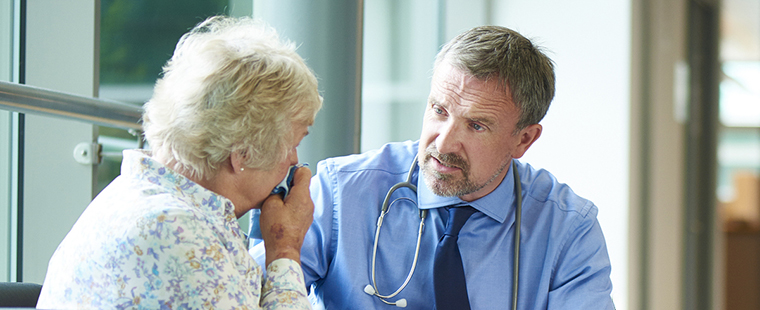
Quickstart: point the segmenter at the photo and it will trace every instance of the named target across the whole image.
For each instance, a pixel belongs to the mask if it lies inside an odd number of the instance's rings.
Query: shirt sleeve
[[[568,238],[563,243],[563,248],[558,257],[554,275],[548,298],[548,309],[615,309],[611,297],[612,284],[610,278],[611,267],[604,237],[599,223],[596,218],[597,208],[591,205],[592,212],[583,217],[579,217],[578,226],[568,234]]]
[[[299,264],[291,259],[282,258],[274,261],[267,266],[267,270],[262,291],[261,306],[264,309],[311,309],[308,299],[301,268]]]
[[[161,228],[147,232],[146,243],[139,243],[135,246],[141,259],[135,268],[139,270],[131,283],[136,287],[144,286],[147,281],[153,288],[146,293],[144,299],[152,300],[151,295],[159,296],[157,305],[144,305],[150,308],[158,308],[164,304],[180,307],[199,308],[236,309],[241,308],[260,309],[311,309],[305,290],[301,268],[297,262],[287,259],[276,260],[267,267],[267,276],[262,278],[261,267],[246,253],[241,239],[238,247],[234,242],[223,237],[211,227],[183,212],[167,214],[165,217],[159,216],[157,225],[148,226]]]
[[[327,160],[319,162],[316,175],[312,178],[310,189],[311,195],[314,205],[314,221],[305,236],[301,252],[301,265],[303,269],[305,284],[309,287],[315,282],[325,277],[327,274],[331,261],[334,257],[337,232],[335,231],[338,219],[335,216],[336,205],[334,206],[337,187],[335,177],[330,168],[330,161]]]
[[[127,294],[125,301],[118,301],[114,304],[115,308],[138,306],[148,308],[174,307],[231,309],[247,305],[254,307],[258,306],[261,287],[261,268],[245,253],[242,239],[238,242],[228,239],[223,230],[217,230],[214,225],[200,218],[200,215],[180,209],[170,209],[157,215],[149,214],[143,217],[143,222],[137,223],[136,229],[124,243],[114,251],[117,254],[107,260],[117,267],[112,272],[122,284],[121,294]],[[112,256],[111,252],[103,252]]]

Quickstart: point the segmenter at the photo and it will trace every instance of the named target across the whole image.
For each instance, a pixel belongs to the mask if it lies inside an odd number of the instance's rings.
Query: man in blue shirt
[[[448,287],[450,292],[464,292],[463,303],[472,309],[508,309],[512,307],[517,200],[522,199],[517,309],[612,309],[610,267],[605,241],[596,217],[598,209],[592,202],[576,195],[567,185],[560,183],[548,172],[517,161],[540,136],[543,127],[538,123],[544,116],[554,95],[553,62],[528,40],[512,30],[494,26],[483,26],[463,33],[444,46],[437,56],[420,139],[415,142],[391,143],[369,153],[329,159],[319,163],[311,185],[315,219],[304,241],[301,258],[306,284],[312,288],[312,301],[315,309],[388,309],[393,305],[419,309],[444,309],[460,301],[448,302],[439,289]],[[443,278],[444,269],[436,268],[436,249],[446,229],[450,209],[467,205],[477,210],[465,221],[456,242],[466,283]],[[385,196],[390,187],[407,180],[417,188],[402,187],[390,194],[388,212],[383,216],[381,230],[376,230]],[[422,213],[424,228],[419,229]],[[520,185],[515,183],[517,171]]]

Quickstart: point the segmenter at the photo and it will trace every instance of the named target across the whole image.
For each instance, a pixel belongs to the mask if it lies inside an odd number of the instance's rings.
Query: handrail
[[[96,98],[81,96],[25,85],[0,81],[0,109],[24,113],[30,113],[62,117],[110,127],[139,130],[143,129],[140,122],[142,111],[141,107],[124,103]]]

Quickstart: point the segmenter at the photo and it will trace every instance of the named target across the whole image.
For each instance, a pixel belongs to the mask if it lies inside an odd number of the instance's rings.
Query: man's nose
[[[438,152],[442,154],[455,153],[461,149],[461,142],[459,130],[458,125],[452,122],[447,122],[440,128],[439,133],[435,141]]]

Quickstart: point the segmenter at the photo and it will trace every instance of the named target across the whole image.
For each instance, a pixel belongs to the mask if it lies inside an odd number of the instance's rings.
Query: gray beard
[[[508,166],[509,160],[505,160],[503,163],[486,182],[479,184],[470,179],[470,175],[469,164],[456,154],[441,154],[437,152],[434,144],[430,144],[425,151],[424,155],[419,163],[420,170],[430,190],[435,194],[439,196],[446,197],[462,196],[476,192],[480,190],[495,180],[504,170]],[[433,157],[437,158],[443,165],[459,167],[462,173],[462,178],[457,179],[454,175],[440,173],[433,169],[430,163],[434,159]]]

